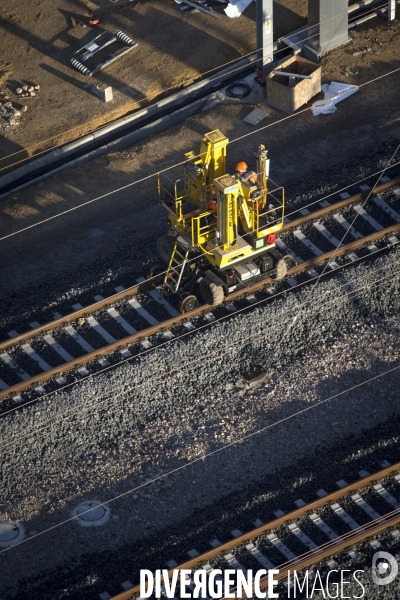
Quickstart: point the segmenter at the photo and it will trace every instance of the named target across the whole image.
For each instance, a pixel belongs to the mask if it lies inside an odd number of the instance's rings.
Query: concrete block
[[[311,79],[298,79],[293,87],[290,87],[290,77],[272,73],[268,76],[266,89],[267,97],[267,104],[285,112],[289,114],[293,113],[321,91],[321,68],[318,64],[296,55],[283,62],[275,72],[278,70],[284,72],[311,76]]]
[[[112,88],[113,87],[109,86],[103,90],[97,86],[93,85],[92,84],[89,88],[89,89],[92,93],[101,99],[105,102],[109,102],[109,101],[113,100],[113,93]]]

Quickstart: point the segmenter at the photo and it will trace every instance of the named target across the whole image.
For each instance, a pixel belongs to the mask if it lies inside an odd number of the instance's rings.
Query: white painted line
[[[39,364],[40,368],[44,371],[50,370],[51,368],[33,349],[28,343],[21,345],[22,350],[33,360]]]
[[[120,314],[115,308],[108,308],[107,311],[119,324],[128,334],[133,334],[137,332],[137,330],[130,325]]]
[[[302,532],[296,523],[292,523],[288,525],[289,530],[307,547],[311,550],[315,549],[318,546],[303,532]]]
[[[337,213],[332,215],[333,217],[338,223],[344,229],[349,232],[351,236],[355,239],[360,239],[364,236],[363,235],[357,231],[354,227],[350,225],[346,219],[340,214]]]
[[[384,229],[382,225],[381,225],[362,208],[360,204],[352,206],[354,207],[355,212],[371,225],[376,231],[380,231]]]
[[[69,325],[65,326],[65,330],[74,340],[76,342],[87,352],[91,352],[95,349],[79,335],[73,327],[73,326]]]
[[[110,344],[116,341],[114,337],[105,330],[98,322],[94,317],[91,316],[86,318],[87,323],[101,336],[102,336],[105,341]]]
[[[275,533],[272,533],[267,535],[267,537],[272,544],[288,559],[290,560],[296,558],[296,555],[277,537]]]
[[[302,258],[297,255],[297,254],[290,250],[282,240],[278,239],[277,239],[275,243],[279,250],[280,250],[286,254],[290,254],[295,260],[299,265],[303,262],[304,262]]]
[[[313,513],[309,515],[310,520],[330,539],[333,540],[338,538],[338,535],[315,513]]]
[[[379,482],[378,484],[377,484],[373,486],[376,492],[389,504],[395,507],[396,508],[400,507],[399,506],[397,499],[392,496]]]
[[[377,206],[379,207],[395,221],[400,223],[400,215],[382,199],[375,195],[372,199]]]
[[[380,514],[375,511],[361,496],[359,493],[357,493],[351,496],[351,497],[354,502],[365,512],[374,520],[379,518]]]
[[[298,229],[293,232],[296,237],[311,251],[314,255],[319,256],[323,254],[323,252],[317,247]]]
[[[152,316],[137,300],[136,298],[133,298],[128,300],[128,302],[149,324],[154,325],[158,324],[160,322]]]
[[[147,293],[167,310],[167,311],[172,317],[180,315],[179,314],[179,313],[166,299],[161,296],[157,290],[151,290],[147,292]],[[145,278],[141,277],[135,280],[139,283],[146,281]]]
[[[43,338],[46,342],[57,354],[63,358],[65,362],[67,362],[73,360],[73,357],[57,343],[55,339],[49,334],[43,336]]]
[[[274,565],[266,558],[264,554],[261,553],[259,549],[255,547],[253,543],[251,542],[245,546],[246,548],[249,552],[266,570],[273,569]]]
[[[0,377],[0,390],[4,390],[8,388],[9,387]]]
[[[10,355],[6,352],[5,352],[0,355],[0,357],[4,362],[10,369],[15,370],[20,379],[25,381],[26,380],[30,379],[30,377],[17,363],[13,361]]]
[[[335,247],[339,247],[342,246],[342,242],[338,240],[335,236],[332,235],[320,221],[313,222],[313,226]]]
[[[362,529],[354,519],[337,503],[333,503],[330,507],[352,530],[360,528],[361,531]]]

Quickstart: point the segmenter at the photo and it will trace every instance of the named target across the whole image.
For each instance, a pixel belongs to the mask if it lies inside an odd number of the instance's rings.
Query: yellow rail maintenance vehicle
[[[158,251],[167,268],[157,265],[151,269],[149,277],[154,277],[157,283],[163,283],[180,296],[180,307],[182,312],[193,310],[199,303],[198,296],[207,304],[220,305],[230,293],[266,277],[273,277],[277,280],[283,279],[294,262],[291,256],[283,256],[276,247],[276,237],[284,223],[284,191],[281,187],[268,192],[269,161],[265,147],[259,146],[257,155],[257,172],[248,171],[245,162],[238,165],[240,171],[234,177],[226,173],[226,150],[229,140],[218,129],[204,135],[198,156],[192,151],[186,154],[183,177],[173,181],[163,172],[158,175],[158,189],[160,200],[167,211],[171,227],[169,234],[160,237],[157,242]]]

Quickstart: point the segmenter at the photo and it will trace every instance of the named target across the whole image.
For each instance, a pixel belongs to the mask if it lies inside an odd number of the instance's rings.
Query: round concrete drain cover
[[[12,522],[6,521],[0,521],[0,547],[9,547],[21,541],[25,536],[25,530],[23,526],[19,523]]]
[[[108,506],[96,500],[86,501],[79,504],[72,512],[72,517],[77,517],[76,520],[79,524],[86,527],[103,525],[107,522],[110,516],[110,510]]]

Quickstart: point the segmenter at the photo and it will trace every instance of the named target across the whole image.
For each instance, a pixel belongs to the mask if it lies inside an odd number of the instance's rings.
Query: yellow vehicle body
[[[259,146],[257,156],[257,173],[250,179],[241,179],[238,175],[234,176],[227,174],[226,165],[226,153],[229,140],[218,129],[204,135],[198,156],[193,151],[185,154],[186,161],[182,178],[172,181],[163,174],[159,174],[158,188],[160,197],[164,196],[162,203],[169,213],[168,217],[175,233],[193,251],[200,252],[210,264],[221,269],[247,259],[251,260],[275,245],[275,235],[284,225],[284,190],[280,187],[269,194],[267,189],[269,163],[265,146]],[[174,258],[172,254],[169,269],[174,265]],[[164,282],[168,283],[168,271]]]

